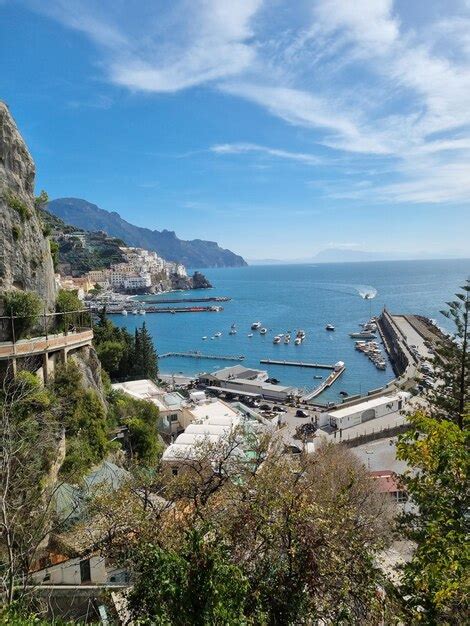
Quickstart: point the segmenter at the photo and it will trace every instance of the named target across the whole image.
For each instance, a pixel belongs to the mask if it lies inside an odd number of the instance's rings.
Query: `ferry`
[[[267,329],[265,328],[261,328],[260,333],[261,335],[265,335],[267,333]]]
[[[327,324],[325,328],[328,331],[335,331],[335,329],[334,325],[330,324]]]
[[[259,330],[261,327],[261,322],[257,321],[259,322],[256,322],[252,323],[251,328],[253,330]]]
[[[281,337],[279,336],[275,336],[273,340],[273,344],[279,344],[281,341]]]

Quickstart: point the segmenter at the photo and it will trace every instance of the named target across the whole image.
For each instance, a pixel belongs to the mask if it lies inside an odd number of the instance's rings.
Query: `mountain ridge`
[[[108,235],[122,239],[130,246],[136,246],[155,251],[166,260],[181,263],[187,267],[238,267],[247,265],[246,261],[240,256],[227,249],[221,248],[216,242],[199,239],[189,240],[182,240],[177,237],[175,231],[165,230],[159,231],[133,225],[125,220],[116,211],[107,211],[94,204],[82,199],[69,197],[51,200],[46,206],[47,210],[71,225],[88,230],[97,231],[105,231]]]

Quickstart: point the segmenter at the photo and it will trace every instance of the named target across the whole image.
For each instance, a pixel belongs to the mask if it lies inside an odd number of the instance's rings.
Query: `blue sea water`
[[[343,390],[350,394],[363,393],[381,386],[394,377],[390,365],[385,372],[379,370],[362,354],[354,349],[354,341],[348,333],[360,330],[359,325],[373,315],[378,315],[385,305],[393,313],[421,314],[436,319],[443,328],[448,321],[439,312],[470,273],[470,259],[462,260],[411,261],[263,266],[203,270],[215,288],[209,291],[174,293],[171,297],[206,296],[229,296],[233,300],[223,303],[224,310],[218,313],[149,314],[144,318],[159,352],[196,350],[213,355],[245,355],[245,365],[265,369],[282,383],[308,389],[316,387],[321,381],[313,379],[314,374],[328,376],[328,371],[282,366],[260,366],[260,359],[267,358],[311,362],[334,363],[341,359],[346,365],[346,371],[336,383],[318,398],[323,402],[340,399],[339,392]],[[185,358],[167,358],[160,361],[161,372],[194,374],[227,366],[230,362]],[[307,332],[306,340],[299,346],[272,343],[273,335],[302,328]],[[115,315],[112,321],[131,330],[142,324],[143,317]],[[253,338],[248,338],[251,323],[258,320],[270,330],[264,337],[255,332]],[[236,323],[238,332],[233,337],[228,334],[232,323]],[[335,325],[335,333],[324,330],[326,323]],[[218,330],[224,334],[218,339],[210,339]],[[364,293],[374,294],[374,299],[364,299]]]

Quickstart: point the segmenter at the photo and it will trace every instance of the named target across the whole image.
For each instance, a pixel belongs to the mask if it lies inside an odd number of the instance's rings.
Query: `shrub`
[[[50,251],[52,259],[54,271],[57,271],[59,260],[59,244],[55,241],[50,239],[49,243]]]
[[[14,241],[18,241],[21,236],[21,229],[18,225],[14,225],[12,228],[12,234]]]
[[[14,210],[18,213],[22,221],[24,221],[31,218],[32,214],[26,203],[21,200],[16,194],[15,194],[8,189],[4,191],[4,198],[8,206]]]
[[[47,192],[43,190],[41,190],[40,195],[36,196],[34,201],[36,209],[37,208],[41,208],[46,204],[48,203],[49,199]]]
[[[56,313],[67,313],[70,315],[62,315],[58,317],[57,327],[63,331],[68,330],[69,326],[79,326],[79,314],[74,314],[74,312],[79,311],[83,309],[83,304],[78,295],[77,290],[70,290],[60,289],[56,301]]]
[[[34,328],[38,321],[39,315],[43,307],[43,303],[37,294],[32,292],[15,290],[7,292],[3,295],[4,301],[4,307],[6,315],[15,317],[14,324],[15,334],[15,338],[18,339],[26,335],[30,330]]]

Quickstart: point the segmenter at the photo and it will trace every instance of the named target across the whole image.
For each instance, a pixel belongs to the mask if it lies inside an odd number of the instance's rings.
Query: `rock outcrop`
[[[48,310],[52,311],[54,307],[56,291],[52,258],[48,239],[44,237],[41,222],[34,201],[35,164],[19,132],[7,106],[0,101],[0,293],[14,289],[34,291],[43,299]],[[0,315],[3,311],[1,296],[0,298]]]

